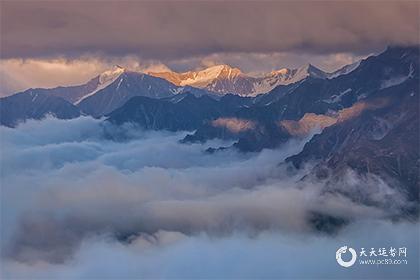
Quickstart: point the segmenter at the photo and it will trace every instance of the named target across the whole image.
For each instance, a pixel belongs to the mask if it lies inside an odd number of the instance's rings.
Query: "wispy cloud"
[[[363,205],[337,193],[323,192],[323,185],[319,182],[300,181],[304,173],[296,172],[279,163],[288,156],[296,153],[303,147],[304,141],[292,141],[277,150],[269,150],[256,154],[242,154],[232,150],[211,154],[203,152],[209,147],[228,144],[217,140],[202,144],[185,145],[178,142],[186,133],[144,132],[129,127],[124,128],[131,136],[130,141],[116,142],[107,139],[105,132],[112,133],[114,128],[94,119],[84,117],[67,121],[51,119],[40,121],[29,121],[15,129],[1,127],[2,169],[2,239],[3,251],[7,258],[26,263],[42,261],[53,263],[67,262],[78,250],[84,240],[97,235],[106,235],[125,242],[143,235],[154,235],[161,231],[174,232],[183,236],[195,236],[204,234],[215,237],[229,236],[237,232],[253,235],[265,232],[288,233],[310,233],[314,231],[310,222],[313,213],[340,217],[346,220],[360,220],[381,218],[393,214],[405,199],[397,200],[398,193],[381,184],[382,194],[386,188],[394,194],[393,206],[390,201],[386,201],[386,208],[381,208],[385,199],[376,193],[377,180],[363,181],[356,176],[349,177],[349,186],[364,194],[379,207]],[[336,188],[347,188],[346,182],[341,182]],[[359,185],[367,187],[360,190]]]

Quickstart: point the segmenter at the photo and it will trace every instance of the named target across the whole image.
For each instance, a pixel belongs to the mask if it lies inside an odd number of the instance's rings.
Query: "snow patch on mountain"
[[[340,102],[342,98],[345,94],[349,93],[353,90],[350,88],[347,89],[343,91],[338,94],[331,96],[331,98],[323,100],[323,102],[330,103],[328,104]]]
[[[382,81],[381,86],[380,88],[382,89],[398,85],[404,82],[409,79],[414,77],[414,72],[415,70],[413,64],[411,63],[410,65],[409,72],[407,75],[403,76],[392,77],[392,78],[385,80]]]
[[[279,85],[287,85],[299,82],[309,77],[321,79],[331,79],[351,72],[359,66],[360,60],[358,62],[348,65],[334,72],[330,73],[325,72],[310,64],[295,69],[283,68],[271,72],[261,76],[253,76],[242,73],[240,69],[229,66],[225,64],[213,66],[199,71],[175,72],[170,71],[162,72],[150,72],[147,74],[157,77],[162,78],[178,86],[189,86],[204,89],[222,94],[236,94],[242,96],[255,96],[269,92]]]
[[[200,71],[194,72],[186,72],[189,74],[188,77],[180,82],[181,87],[187,85],[199,87],[205,87],[207,86],[216,79],[220,78],[224,78],[231,79],[240,75],[241,71],[237,68],[233,68],[227,65],[216,65]]]
[[[327,77],[328,74],[310,64],[304,66],[296,69],[292,69],[284,68],[279,70],[273,71],[267,75],[255,80],[253,93],[251,95],[255,96],[259,94],[267,93],[276,87],[280,85],[287,85],[299,82],[309,77],[319,78],[323,79]]]
[[[327,77],[328,79],[332,79],[342,75],[348,74],[353,71],[360,65],[361,61],[357,61],[357,62],[347,65],[331,73],[329,73]]]
[[[78,105],[80,102],[89,97],[95,94],[99,91],[107,87],[111,84],[118,79],[118,77],[126,70],[118,65],[113,68],[113,69],[106,71],[99,75],[99,79],[98,85],[96,89],[89,93],[88,93],[77,100],[74,104],[74,105]],[[119,85],[121,84],[122,80],[121,78]]]

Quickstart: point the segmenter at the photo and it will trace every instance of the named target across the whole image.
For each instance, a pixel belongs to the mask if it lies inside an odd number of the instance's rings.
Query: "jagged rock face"
[[[302,152],[286,160],[292,163],[298,168],[311,161],[316,161],[320,162],[313,172],[319,177],[324,177],[331,173],[337,177],[349,168],[361,174],[375,174],[401,187],[409,199],[418,201],[420,156],[419,147],[419,79],[413,79],[403,84],[381,90],[366,100],[373,104],[383,104],[380,106],[367,108],[360,115],[335,124],[327,128],[320,134],[315,136],[310,142],[306,144]]]
[[[268,92],[277,86],[290,84],[298,82],[308,77],[324,79],[328,77],[329,74],[309,64],[297,69],[282,69],[268,73],[260,77],[256,77],[244,74],[240,69],[231,67],[227,65],[219,65],[210,67],[200,71],[190,71],[182,73],[173,72],[149,73],[150,75],[166,79],[176,85],[181,86],[187,85],[204,89],[221,94],[236,94],[242,96],[254,96]],[[337,76],[341,74],[336,73]]]
[[[205,87],[209,85],[217,79],[228,79],[237,77],[244,74],[237,68],[233,68],[227,65],[217,65],[198,71],[191,71],[180,73],[168,71],[169,72],[149,72],[150,75],[157,77],[163,78],[169,81],[178,86],[185,86],[187,85],[197,87]]]
[[[344,76],[332,79],[307,79],[300,83],[279,87],[267,94],[254,98],[251,103],[245,103],[229,114],[230,117],[246,120],[256,121],[258,129],[250,130],[245,133],[227,133],[225,129],[218,129],[208,124],[201,125],[194,134],[187,137],[187,141],[202,141],[217,137],[236,139],[247,145],[236,145],[244,151],[258,151],[264,148],[273,147],[282,143],[290,137],[301,137],[317,126],[321,129],[337,123],[356,118],[366,110],[379,109],[386,105],[383,101],[377,100],[373,103],[369,101],[371,97],[392,90],[397,86],[410,85],[415,86],[413,79],[418,76],[418,48],[390,48],[385,53],[362,62],[359,68]],[[391,81],[394,77],[407,77],[403,79],[397,79],[393,86],[386,82],[385,88],[383,81]],[[311,120],[307,116],[318,116]],[[411,91],[417,91],[413,87]],[[402,56],[403,60],[399,61]]]
[[[229,93],[241,95],[248,95],[253,93],[253,83],[257,80],[244,74],[237,68],[233,68],[227,65],[216,65],[200,71],[190,71],[182,73],[172,72],[167,72],[157,73],[151,72],[150,75],[157,77],[163,78],[178,86],[190,86],[204,89],[221,94],[227,94]]]
[[[244,151],[258,151],[264,148],[274,147],[282,143],[290,137],[302,137],[319,124],[319,128],[324,128],[337,122],[341,122],[359,115],[365,110],[379,107],[382,105],[363,102],[379,92],[383,92],[390,88],[407,83],[418,75],[418,49],[412,48],[395,49],[391,48],[381,55],[363,61],[359,68],[344,76],[332,79],[319,79],[309,78],[299,83],[280,87],[265,95],[254,98],[244,98],[237,96],[229,95],[208,104],[196,104],[193,98],[191,102],[191,107],[184,106],[184,114],[188,115],[198,107],[204,112],[216,110],[210,106],[218,107],[220,114],[202,114],[206,117],[200,117],[199,126],[188,126],[192,130],[196,129],[195,133],[186,137],[185,141],[203,141],[213,138],[236,139],[245,144],[236,146]],[[212,121],[217,117],[229,118],[256,123],[255,128],[244,131],[233,131],[221,126],[214,126]],[[180,109],[179,105],[164,104],[169,108],[176,107]],[[140,121],[141,126],[150,127],[144,124],[145,119]],[[391,77],[399,77],[396,81]],[[185,125],[177,129],[185,129]],[[394,81],[393,86],[388,81]],[[300,131],[293,131],[294,127]],[[132,109],[125,108],[127,112]],[[154,115],[147,118],[153,119]],[[317,116],[310,119],[309,116]],[[171,125],[172,129],[177,128]],[[403,57],[402,61],[398,60]]]
[[[22,93],[0,99],[0,117],[1,125],[12,127],[28,119],[41,119],[49,115],[55,116],[60,119],[68,119],[75,118],[80,116],[80,109],[63,99],[58,97],[37,93],[37,91],[32,92],[28,91],[23,93]]]
[[[391,48],[376,57],[371,57],[361,62],[359,67],[350,73],[333,79],[314,79],[310,78],[300,83],[286,86],[279,86],[266,95],[257,98],[258,104],[267,108],[265,115],[268,118],[274,118],[298,120],[306,113],[325,114],[330,110],[336,111],[351,106],[356,102],[370,96],[379,90],[402,83],[411,78],[419,76],[419,49],[415,47],[412,48]]]
[[[236,77],[228,78],[230,77],[220,78],[215,80],[204,88],[222,94],[235,93],[241,96],[251,96],[255,95],[254,88],[254,84],[255,80],[253,78],[244,76],[234,76]]]

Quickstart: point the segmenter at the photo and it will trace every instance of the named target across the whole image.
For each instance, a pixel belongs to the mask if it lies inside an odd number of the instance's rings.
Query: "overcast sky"
[[[268,2],[264,1],[234,2],[219,1],[207,2],[167,1],[163,2],[127,1],[1,1],[1,43],[2,85],[0,92],[10,91],[18,86],[53,86],[64,83],[69,84],[80,83],[115,63],[138,69],[163,69],[167,67],[179,71],[198,68],[219,63],[226,63],[239,67],[246,72],[260,72],[286,67],[296,67],[309,62],[329,71],[373,53],[377,53],[390,44],[414,44],[419,42],[419,1],[334,1],[290,2],[284,1]],[[36,70],[36,77],[27,77]]]

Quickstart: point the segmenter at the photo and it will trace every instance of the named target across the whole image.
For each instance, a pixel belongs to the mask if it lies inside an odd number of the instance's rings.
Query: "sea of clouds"
[[[39,121],[28,121],[14,129],[0,127],[1,153],[1,273],[4,278],[189,278],[193,277],[206,278],[274,278],[309,277],[320,278],[377,277],[416,278],[419,274],[418,267],[419,231],[417,222],[391,222],[392,206],[387,209],[365,205],[333,192],[325,192],[321,183],[301,180],[307,170],[297,171],[285,164],[280,164],[286,157],[298,153],[308,139],[291,141],[278,149],[246,154],[230,149],[211,154],[204,151],[210,147],[226,146],[232,143],[214,140],[201,144],[179,144],[187,132],[172,133],[140,130],[128,125],[118,128],[87,116],[71,120],[60,120],[49,118]],[[344,245],[359,247],[406,246],[409,252],[408,264],[390,267],[382,266],[361,266],[345,269],[338,266],[335,260],[335,250]],[[313,213],[344,218],[349,224],[334,234],[321,233],[315,230],[310,218]],[[394,195],[393,204],[403,204],[405,200],[379,180],[365,181],[366,193],[374,201],[382,201]],[[362,184],[357,176],[350,174],[346,178],[350,187]]]

